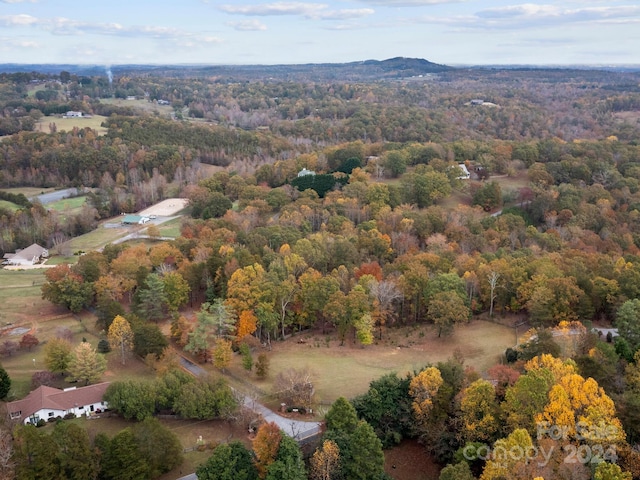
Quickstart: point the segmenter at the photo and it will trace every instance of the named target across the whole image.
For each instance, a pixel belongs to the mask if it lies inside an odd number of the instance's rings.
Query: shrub
[[[263,379],[267,377],[269,370],[269,359],[265,353],[261,353],[258,357],[256,364],[256,374],[258,378]]]
[[[508,347],[505,352],[505,356],[507,363],[513,363],[517,361],[518,359],[518,353],[515,349]]]
[[[110,352],[111,350],[110,344],[109,344],[108,340],[104,339],[101,339],[98,343],[97,347],[97,351],[100,353],[105,354]]]
[[[245,343],[241,343],[239,347],[239,351],[242,357],[242,364],[244,369],[251,372],[253,365],[253,360],[250,349],[249,345]]]

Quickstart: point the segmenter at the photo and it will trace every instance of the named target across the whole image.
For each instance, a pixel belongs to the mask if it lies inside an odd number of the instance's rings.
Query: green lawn
[[[7,270],[0,270],[0,304],[2,307],[0,310],[0,327],[7,323],[16,324],[27,321],[33,316],[39,315],[42,311],[51,307],[51,304],[41,298],[41,286],[44,282],[44,269],[32,269],[23,271]]]
[[[284,342],[274,342],[272,351],[261,349],[253,354],[255,362],[259,353],[266,352],[270,359],[270,374],[266,381],[259,381],[242,369],[239,356],[234,357],[233,364],[229,369],[233,376],[253,382],[262,391],[269,393],[273,388],[273,381],[279,372],[291,368],[307,367],[314,373],[316,390],[316,401],[327,407],[340,396],[351,398],[366,391],[371,380],[376,379],[387,373],[396,372],[401,375],[421,369],[427,364],[445,361],[459,351],[468,365],[483,373],[497,362],[507,347],[512,347],[515,342],[515,334],[512,328],[476,319],[469,324],[457,327],[450,337],[438,338],[436,332],[429,326],[424,325],[389,330],[381,342],[365,347],[354,345],[340,346],[336,336],[310,335],[304,334]],[[279,403],[274,398],[267,398],[267,402],[274,407]]]
[[[9,210],[7,211],[14,212],[21,208],[21,207],[16,204],[13,203],[5,200],[0,200],[0,209]]]
[[[92,330],[92,320],[81,319],[70,314],[58,318],[42,322],[36,316],[30,324],[22,324],[21,331],[10,331],[2,337],[3,341],[8,340],[19,342],[23,334],[23,329],[27,329],[39,339],[41,343],[30,351],[19,350],[11,356],[2,358],[2,364],[12,380],[12,394],[16,398],[23,398],[31,389],[31,378],[34,372],[46,369],[44,351],[44,345],[49,339],[54,337],[57,327],[68,327],[72,332],[74,337],[72,342],[74,346],[78,344],[84,339],[96,347],[100,338]],[[65,383],[61,380],[59,387],[64,387]]]
[[[46,264],[49,265],[72,264],[78,263],[79,256],[71,255],[72,256],[53,255],[48,258]]]
[[[76,197],[68,198],[47,204],[46,208],[50,210],[54,210],[58,212],[65,213],[70,212],[74,210],[79,211],[86,202],[86,196],[80,196]]]
[[[160,236],[167,237],[172,237],[177,238],[180,234],[180,230],[183,218],[177,218],[172,220],[171,220],[162,224],[158,226],[160,232]]]
[[[122,227],[114,228],[104,228],[103,226],[99,226],[96,230],[69,240],[68,244],[73,252],[80,250],[89,252],[87,251],[97,250],[131,232],[129,228]]]
[[[41,118],[36,124],[35,131],[39,131],[49,133],[50,129],[50,124],[55,124],[58,131],[71,131],[75,128],[83,129],[88,127],[96,131],[101,135],[106,133],[107,129],[101,125],[107,117],[98,115],[94,115],[91,117],[67,118],[63,118],[59,116],[46,116]]]

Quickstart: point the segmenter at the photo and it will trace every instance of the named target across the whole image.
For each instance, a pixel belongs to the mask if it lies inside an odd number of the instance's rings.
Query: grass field
[[[285,342],[274,342],[272,352],[265,351],[270,357],[270,376],[263,382],[252,380],[262,391],[271,392],[273,380],[279,372],[291,368],[307,367],[314,372],[317,402],[327,406],[340,396],[351,398],[366,391],[370,381],[394,371],[401,375],[421,369],[428,364],[447,360],[458,350],[468,365],[483,373],[498,361],[505,349],[515,344],[515,334],[512,328],[485,321],[476,320],[467,325],[457,327],[450,337],[438,338],[434,329],[426,325],[389,330],[381,342],[365,347],[354,345],[339,346],[337,337],[303,334]],[[234,364],[229,369],[235,377],[250,379],[241,367],[239,358],[234,358]],[[272,407],[278,404],[271,398]]]
[[[55,188],[24,187],[17,187],[15,188],[4,188],[0,190],[11,193],[15,194],[19,194],[21,193],[27,197],[27,198],[55,191]]]
[[[144,112],[153,114],[157,112],[160,115],[169,117],[174,108],[169,105],[159,105],[144,99],[136,100],[131,100],[112,98],[104,98],[100,99],[101,103],[133,108]]]
[[[8,340],[19,342],[26,329],[37,337],[41,343],[29,351],[20,350],[8,357],[3,357],[2,362],[3,366],[9,374],[12,380],[12,390],[11,394],[17,398],[22,398],[30,391],[31,377],[37,371],[46,370],[44,355],[44,343],[49,339],[54,337],[56,328],[61,326],[69,328],[74,333],[73,346],[77,345],[84,339],[96,347],[100,338],[94,331],[93,325],[94,321],[90,318],[75,317],[70,312],[64,312],[60,315],[50,319],[45,318],[33,317],[29,324],[23,323],[21,327],[6,332],[2,337],[3,341]],[[60,383],[57,387],[62,388],[66,385],[61,377]]]
[[[160,236],[167,237],[173,237],[177,238],[180,234],[180,228],[182,224],[182,218],[177,218],[172,220],[171,220],[162,224],[158,226],[160,232]]]
[[[44,269],[32,269],[28,270],[0,270],[0,304],[2,307],[0,310],[0,328],[8,323],[15,324],[20,324],[24,322],[30,322],[32,318],[51,312],[52,305],[41,298],[41,286],[44,282]]]
[[[47,209],[67,213],[73,211],[79,211],[86,202],[86,196],[77,196],[79,197],[67,198],[58,201],[47,204],[46,207]]]
[[[20,207],[18,205],[8,201],[4,200],[0,200],[0,209],[2,209],[7,210],[13,212],[17,211]]]
[[[72,239],[67,244],[71,249],[72,253],[79,250],[88,251],[97,250],[131,232],[128,228],[121,227],[115,228],[106,228],[99,226],[96,230]]]
[[[47,116],[43,117],[36,123],[35,130],[47,133],[50,131],[49,124],[55,124],[58,131],[71,131],[75,127],[82,129],[88,127],[96,131],[103,136],[108,130],[100,125],[107,118],[99,115],[93,115],[92,117],[64,118],[57,116]]]

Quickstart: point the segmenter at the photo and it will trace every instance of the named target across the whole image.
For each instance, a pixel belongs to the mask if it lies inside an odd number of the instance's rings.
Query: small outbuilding
[[[150,217],[145,216],[129,214],[124,216],[121,223],[124,225],[131,225],[140,224],[140,225],[148,223],[150,221]]]

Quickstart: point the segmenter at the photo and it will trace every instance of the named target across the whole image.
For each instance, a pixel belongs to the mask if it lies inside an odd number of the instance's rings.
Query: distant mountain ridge
[[[396,57],[385,60],[369,60],[345,63],[295,64],[285,65],[113,65],[108,67],[114,75],[139,72],[147,72],[159,75],[182,76],[213,76],[221,79],[254,80],[262,79],[319,81],[324,80],[362,80],[372,81],[386,79],[397,79],[444,72],[454,69],[453,67],[437,64],[424,59]],[[78,75],[92,76],[106,74],[107,67],[98,65],[48,64],[0,64],[0,73],[31,72],[54,74],[65,71]]]

